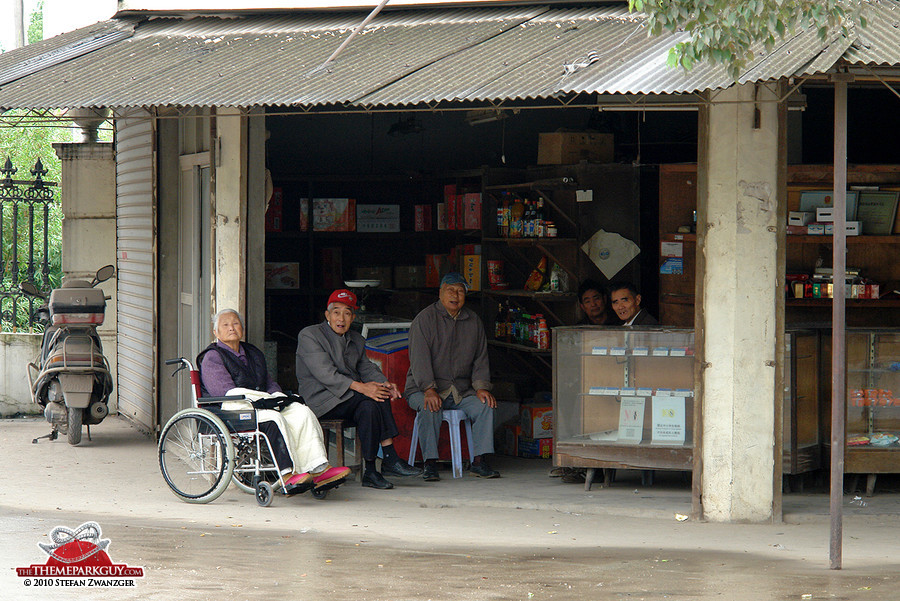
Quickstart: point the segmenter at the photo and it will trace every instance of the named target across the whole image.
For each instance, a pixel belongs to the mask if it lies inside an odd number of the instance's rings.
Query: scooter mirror
[[[19,289],[23,292],[28,295],[35,296],[43,299],[43,295],[41,292],[33,283],[29,282],[21,282],[19,285]]]
[[[116,268],[112,265],[108,265],[99,269],[96,274],[95,279],[95,283],[100,283],[104,282],[113,277]]]

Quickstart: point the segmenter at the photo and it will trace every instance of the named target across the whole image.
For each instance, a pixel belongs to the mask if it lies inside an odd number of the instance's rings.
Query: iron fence
[[[30,282],[43,292],[48,292],[52,288],[51,275],[51,253],[59,256],[59,240],[50,241],[51,208],[58,207],[58,201],[54,189],[58,183],[43,180],[48,173],[39,158],[30,172],[34,179],[15,179],[18,168],[14,167],[11,159],[7,158],[0,172],[0,281],[0,331],[33,331],[36,325],[33,318],[35,308],[40,301],[21,292],[19,285],[23,282]]]

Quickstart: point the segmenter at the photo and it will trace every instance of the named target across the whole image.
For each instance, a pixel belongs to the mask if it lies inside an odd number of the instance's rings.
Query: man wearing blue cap
[[[443,409],[461,409],[472,421],[474,456],[469,471],[474,475],[486,478],[497,478],[500,474],[488,465],[484,456],[493,452],[493,435],[494,413],[497,403],[491,392],[490,371],[484,326],[480,318],[470,309],[465,307],[468,284],[461,274],[453,272],[442,277],[438,301],[422,310],[411,323],[409,334],[409,348],[410,364],[405,390],[410,407],[416,411],[419,422],[419,439],[425,464],[423,476],[426,481],[436,481],[440,479],[437,468],[439,434]]]

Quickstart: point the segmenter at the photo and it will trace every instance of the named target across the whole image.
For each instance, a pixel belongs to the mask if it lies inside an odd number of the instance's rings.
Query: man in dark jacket
[[[410,365],[405,390],[410,407],[418,412],[420,445],[425,463],[424,478],[427,482],[440,480],[437,469],[438,443],[443,409],[461,409],[472,421],[474,455],[469,471],[478,477],[492,478],[499,477],[499,472],[492,469],[484,458],[486,454],[493,453],[493,433],[494,413],[497,403],[491,392],[490,371],[484,327],[479,317],[470,309],[464,307],[468,285],[462,275],[454,272],[444,276],[441,283],[438,301],[422,310],[412,322],[409,334]]]
[[[392,414],[390,400],[400,397],[399,388],[388,380],[378,367],[365,354],[365,339],[357,332],[350,329],[357,309],[356,295],[347,289],[333,291],[328,300],[324,322],[303,329],[299,334],[296,358],[296,374],[299,384],[299,390],[309,406],[320,419],[344,419],[355,425],[359,435],[365,468],[362,480],[363,486],[381,489],[393,489],[393,484],[385,479],[382,475],[405,476],[420,475],[422,470],[411,466],[398,456],[393,445],[393,437],[399,433]],[[382,453],[382,473],[376,470],[376,461],[379,445]]]
[[[623,283],[621,284],[613,284],[610,288],[611,305],[615,313],[622,321],[623,326],[657,325],[658,323],[656,319],[640,306],[641,300],[641,296],[634,285],[630,283]]]

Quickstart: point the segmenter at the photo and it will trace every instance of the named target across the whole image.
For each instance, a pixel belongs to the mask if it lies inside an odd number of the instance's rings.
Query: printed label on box
[[[378,205],[357,205],[357,226],[356,231],[368,233],[389,232],[400,232],[400,205],[392,205],[380,204]]]
[[[602,356],[608,355],[608,347],[593,347],[591,353],[593,355],[604,355]]]

